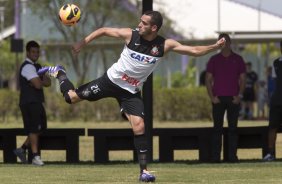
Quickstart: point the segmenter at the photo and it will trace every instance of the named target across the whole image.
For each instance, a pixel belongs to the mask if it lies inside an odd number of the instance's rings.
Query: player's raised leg
[[[66,74],[66,71],[64,67],[60,65],[55,65],[57,66],[47,66],[42,68],[38,71],[38,75],[47,75],[51,77],[57,78],[59,82],[61,93],[62,93],[64,97],[66,102],[70,104],[78,102],[82,100],[83,99],[80,99],[76,92],[73,90],[75,89],[73,84],[72,83],[68,78]]]

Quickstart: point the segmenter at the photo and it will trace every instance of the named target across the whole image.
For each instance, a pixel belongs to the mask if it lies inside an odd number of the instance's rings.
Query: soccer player
[[[41,75],[45,73],[58,79],[60,84],[60,88],[67,103],[75,103],[82,100],[95,101],[107,97],[111,97],[116,98],[120,106],[122,114],[127,118],[131,125],[134,135],[134,143],[138,154],[138,158],[140,166],[140,174],[139,181],[146,182],[155,181],[155,176],[150,173],[147,169],[147,158],[146,158],[148,147],[145,135],[144,112],[144,107],[140,92],[144,83],[149,75],[153,72],[165,54],[172,51],[182,54],[194,56],[200,56],[216,50],[224,46],[225,42],[224,38],[219,40],[214,44],[206,46],[190,46],[184,45],[172,39],[166,39],[157,34],[162,25],[163,19],[161,14],[156,11],[148,11],[143,14],[137,28],[133,30],[129,28],[101,28],[94,31],[82,40],[73,45],[73,53],[78,54],[82,48],[90,42],[100,37],[105,36],[112,37],[124,40],[125,44],[124,48],[118,61],[111,66],[103,76],[79,87],[76,90],[73,85],[67,78],[64,68],[59,65],[52,67],[46,67],[39,72]]]
[[[268,141],[268,154],[262,159],[265,161],[271,161],[275,160],[275,147],[277,135],[277,132],[282,122],[282,55],[280,57],[274,60],[272,69],[274,81],[275,81],[275,85],[274,90],[270,98],[269,122]],[[282,41],[280,41],[280,49],[281,55],[282,53]]]

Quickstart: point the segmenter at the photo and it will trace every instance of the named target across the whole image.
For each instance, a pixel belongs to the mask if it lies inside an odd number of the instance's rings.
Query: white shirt
[[[141,91],[143,84],[146,80],[148,76],[152,73],[159,63],[161,58],[162,57],[156,57],[144,54],[134,51],[130,49],[125,45],[118,62],[115,63],[108,69],[107,74],[110,80],[122,88],[134,94],[140,91]]]
[[[27,64],[22,68],[21,75],[29,81],[34,78],[39,77],[37,73],[36,69],[32,61],[28,58],[26,58],[25,61],[27,61],[31,64]]]

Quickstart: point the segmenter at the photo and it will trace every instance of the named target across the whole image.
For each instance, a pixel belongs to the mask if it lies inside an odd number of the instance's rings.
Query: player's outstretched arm
[[[101,37],[104,36],[112,37],[117,38],[123,39],[128,44],[131,38],[132,30],[129,28],[112,28],[104,27],[96,30],[91,33],[83,39],[80,41],[74,44],[73,43],[72,49],[75,54],[79,53],[82,47],[86,45],[92,41]]]
[[[214,44],[205,46],[192,46],[184,45],[172,39],[167,39],[165,42],[165,52],[173,51],[178,53],[180,54],[194,56],[201,56],[218,49],[224,47],[225,43],[225,39],[223,38],[219,40]]]

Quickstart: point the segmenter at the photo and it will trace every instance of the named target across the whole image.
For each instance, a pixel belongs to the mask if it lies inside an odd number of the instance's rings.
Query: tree
[[[0,51],[0,81],[1,85],[0,87],[2,87],[2,83],[3,81],[7,81],[11,79],[14,75],[16,71],[16,59],[15,54],[10,52],[10,42],[7,40],[5,40],[1,42]]]
[[[55,0],[40,0],[42,1],[28,2],[30,7],[31,7],[35,15],[39,15],[43,19],[49,19],[53,22],[54,26],[50,30],[50,32],[55,31],[60,33],[62,37],[62,42],[69,44],[76,42],[84,37],[92,31],[98,28],[111,25],[112,26],[122,25],[132,26],[136,21],[136,14],[137,10],[136,7],[126,0],[100,0],[86,1],[80,0],[78,4],[82,12],[82,16],[80,21],[77,26],[71,27],[65,26],[58,21],[58,16],[53,16],[58,14],[58,11],[62,5]],[[94,56],[94,52],[99,52],[100,59],[102,59],[103,65],[104,70],[106,70],[108,57],[112,57],[116,53],[108,50],[104,48],[96,48],[89,53],[87,49],[82,51],[78,58],[72,56],[71,50],[69,49],[60,50],[61,54],[66,54],[68,57],[68,61],[67,65],[71,65],[76,75],[78,84],[81,84],[85,82],[92,61]],[[103,41],[105,42],[109,40],[106,38]]]
[[[51,20],[54,26],[49,29],[50,33],[57,32],[62,36],[61,44],[69,45],[81,39],[94,30],[104,26],[117,27],[130,27],[134,28],[138,25],[139,16],[141,15],[140,4],[139,0],[90,0],[92,1],[81,0],[77,1],[77,4],[80,8],[82,12],[82,16],[80,21],[75,27],[67,27],[60,23],[57,15],[59,10],[62,5],[56,0],[43,0],[39,1],[28,1],[28,7],[31,7],[35,16],[39,16],[42,19],[47,19]],[[63,47],[66,49],[60,49],[60,55],[63,55],[67,60],[66,65],[71,66],[74,71],[77,78],[77,83],[80,84],[84,83],[89,73],[90,66],[93,60],[97,61],[102,61],[102,70],[106,70],[110,64],[118,58],[123,42],[116,43],[110,38],[102,38],[90,45],[85,49],[82,50],[78,58],[74,58],[69,47]],[[168,36],[176,35],[174,31],[170,27],[171,21],[164,16],[165,20],[164,29],[161,30],[161,35]],[[97,43],[113,43],[110,48],[104,47],[99,44],[97,47]],[[56,39],[54,42],[59,43]],[[117,47],[112,47],[113,46],[119,46]]]
[[[14,21],[14,16],[10,16],[13,15],[14,15],[14,5],[15,1],[13,0],[14,1],[8,0],[1,0],[0,3],[0,7],[3,7],[4,9],[4,23],[3,27],[5,28],[9,26],[13,25]]]

